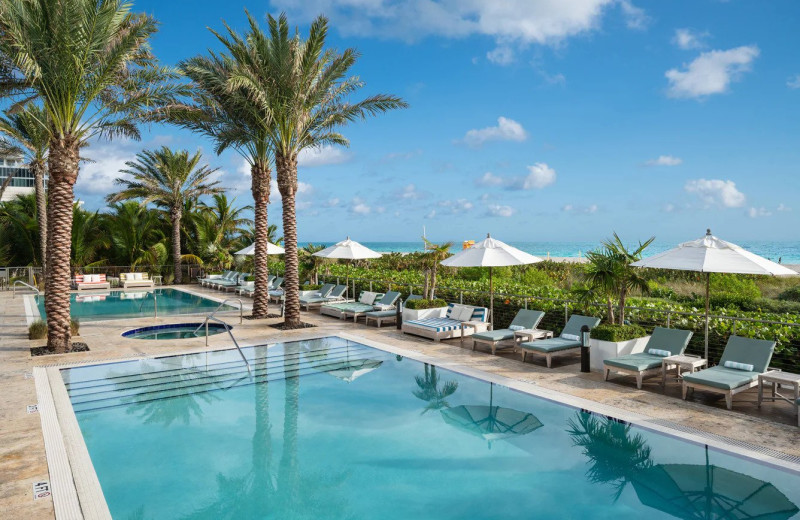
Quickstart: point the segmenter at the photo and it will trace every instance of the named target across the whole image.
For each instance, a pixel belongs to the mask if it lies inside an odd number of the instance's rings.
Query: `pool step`
[[[210,374],[192,373],[186,378],[174,377],[168,382],[148,383],[116,389],[100,391],[91,394],[71,395],[71,399],[75,412],[83,412],[120,406],[125,406],[178,397],[193,394],[224,390],[237,386],[268,383],[307,375],[356,369],[366,366],[379,366],[382,362],[380,355],[375,356],[373,352],[371,357],[355,356],[351,355],[347,356],[329,357],[316,361],[290,360],[289,366],[275,366],[252,364],[250,373],[241,361],[238,368],[232,367]]]

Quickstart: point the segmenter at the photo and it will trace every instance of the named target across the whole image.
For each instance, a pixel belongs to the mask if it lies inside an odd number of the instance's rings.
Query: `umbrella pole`
[[[490,330],[493,330],[493,323],[494,325],[493,316],[493,305],[494,301],[493,286],[493,269],[490,265],[489,269],[490,281],[490,301],[489,322],[489,326]]]
[[[710,283],[710,273],[706,273],[706,284],[705,307],[705,335],[704,339],[705,351],[705,359],[709,360],[708,359],[709,353],[709,305]]]

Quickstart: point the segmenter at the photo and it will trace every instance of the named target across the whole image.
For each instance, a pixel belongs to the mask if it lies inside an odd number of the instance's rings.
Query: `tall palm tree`
[[[182,283],[181,256],[181,221],[183,208],[187,200],[197,199],[203,195],[218,194],[222,193],[219,183],[211,178],[218,169],[199,164],[203,156],[199,151],[192,155],[186,150],[174,151],[164,146],[157,150],[146,150],[138,154],[136,161],[125,162],[128,169],[119,171],[130,178],[116,178],[115,184],[122,186],[122,191],[108,195],[106,201],[113,202],[136,199],[143,205],[152,203],[169,213],[171,227],[174,283]]]
[[[70,309],[69,296],[73,187],[78,177],[80,146],[95,137],[126,136],[139,139],[138,123],[168,111],[189,91],[189,85],[175,81],[177,73],[158,66],[149,48],[149,39],[157,31],[157,24],[151,16],[131,13],[131,4],[120,0],[5,0],[0,9],[0,53],[3,57],[1,89],[3,94],[18,96],[17,106],[37,98],[47,114],[50,137],[48,164],[48,206],[47,272],[45,302],[48,325],[48,347],[61,354],[70,348]]]
[[[11,140],[10,144],[16,152],[22,155],[34,177],[39,239],[39,256],[44,277],[46,275],[46,244],[47,230],[46,207],[46,195],[44,187],[44,180],[50,136],[47,125],[47,115],[43,108],[33,103],[27,103],[20,111],[14,112],[8,111],[5,116],[0,117],[0,132]],[[4,190],[0,189],[0,199]]]
[[[298,186],[297,171],[297,157],[302,150],[327,145],[348,145],[348,140],[336,130],[353,121],[408,105],[396,96],[377,94],[355,103],[349,102],[349,97],[364,85],[359,78],[347,76],[359,56],[353,48],[340,53],[325,47],[328,25],[327,18],[318,17],[311,25],[308,37],[305,41],[297,35],[291,36],[287,18],[284,13],[277,19],[268,14],[269,33],[265,35],[254,19],[248,15],[250,26],[245,41],[250,52],[236,55],[239,65],[229,87],[243,89],[249,97],[267,106],[271,119],[268,131],[275,157],[277,180],[282,202],[285,258],[285,327],[292,328],[300,325],[299,282],[295,198]]]
[[[210,137],[216,142],[215,151],[218,155],[230,147],[236,150],[249,165],[251,176],[251,190],[254,201],[254,227],[255,231],[253,317],[266,318],[268,314],[269,290],[268,256],[267,251],[268,206],[270,195],[272,148],[269,136],[272,123],[271,112],[264,102],[263,91],[261,97],[249,96],[245,89],[232,87],[231,80],[243,63],[247,63],[250,68],[261,72],[260,81],[267,82],[271,81],[269,70],[257,48],[260,42],[249,39],[243,39],[226,24],[227,36],[212,31],[228,52],[221,54],[210,53],[206,56],[198,56],[182,62],[179,67],[191,81],[197,92],[192,105],[183,110],[173,111],[170,115],[171,121]]]

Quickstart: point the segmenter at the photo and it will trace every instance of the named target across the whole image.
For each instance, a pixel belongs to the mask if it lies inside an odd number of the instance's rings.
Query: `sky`
[[[315,16],[326,15],[332,25],[327,45],[340,49],[354,47],[362,54],[353,71],[366,85],[353,99],[376,93],[398,94],[411,106],[345,127],[350,147],[309,150],[299,157],[298,240],[331,242],[349,236],[360,241],[418,241],[424,225],[431,240],[479,239],[487,232],[505,241],[600,240],[616,231],[626,240],[682,241],[700,237],[708,227],[727,240],[800,240],[800,145],[800,4],[793,0],[651,0],[374,0],[166,1],[137,0],[133,10],[150,13],[162,24],[152,43],[155,54],[167,66],[220,47],[208,28],[222,30],[223,20],[239,30],[244,29],[244,8],[263,21],[266,14],[285,12],[304,35]],[[119,170],[141,150],[163,145],[201,151],[237,204],[251,204],[248,169],[236,152],[215,156],[210,140],[164,124],[145,128],[142,141],[94,141],[84,153],[95,162],[83,165],[75,193],[90,208],[102,208]],[[274,184],[269,220],[280,225],[281,201]]]

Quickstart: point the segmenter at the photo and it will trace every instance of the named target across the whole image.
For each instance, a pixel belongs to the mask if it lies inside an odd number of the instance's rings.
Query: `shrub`
[[[780,293],[778,297],[779,300],[795,302],[800,302],[800,285],[792,287]]]
[[[300,290],[305,291],[318,290],[323,286],[320,284],[305,284],[300,286]]]
[[[711,295],[710,300],[712,304],[717,307],[722,307],[734,305],[740,307],[748,302],[761,298],[761,292],[753,279],[743,276],[716,274],[711,274]]]
[[[251,281],[255,281],[255,276],[251,275],[245,278],[245,281],[249,282]]]
[[[45,321],[40,319],[33,322],[29,327],[28,336],[30,340],[35,340],[47,338],[47,325]],[[80,325],[78,320],[72,319],[70,324],[71,334],[73,336],[78,336]]]
[[[744,304],[741,309],[750,312],[757,312],[761,313],[765,312],[776,313],[800,313],[800,301],[782,300],[778,300],[766,298],[761,298]]]
[[[591,331],[591,338],[604,341],[615,342],[625,341],[646,336],[647,334],[644,328],[638,325],[628,325],[604,324],[596,327]]]
[[[416,300],[411,300],[405,303],[405,307],[409,309],[418,310],[447,307],[448,303],[441,299],[420,299]]]
[[[649,284],[650,292],[650,296],[654,298],[672,299],[676,299],[677,295],[675,291],[669,287],[663,285],[655,281],[650,281]]]

